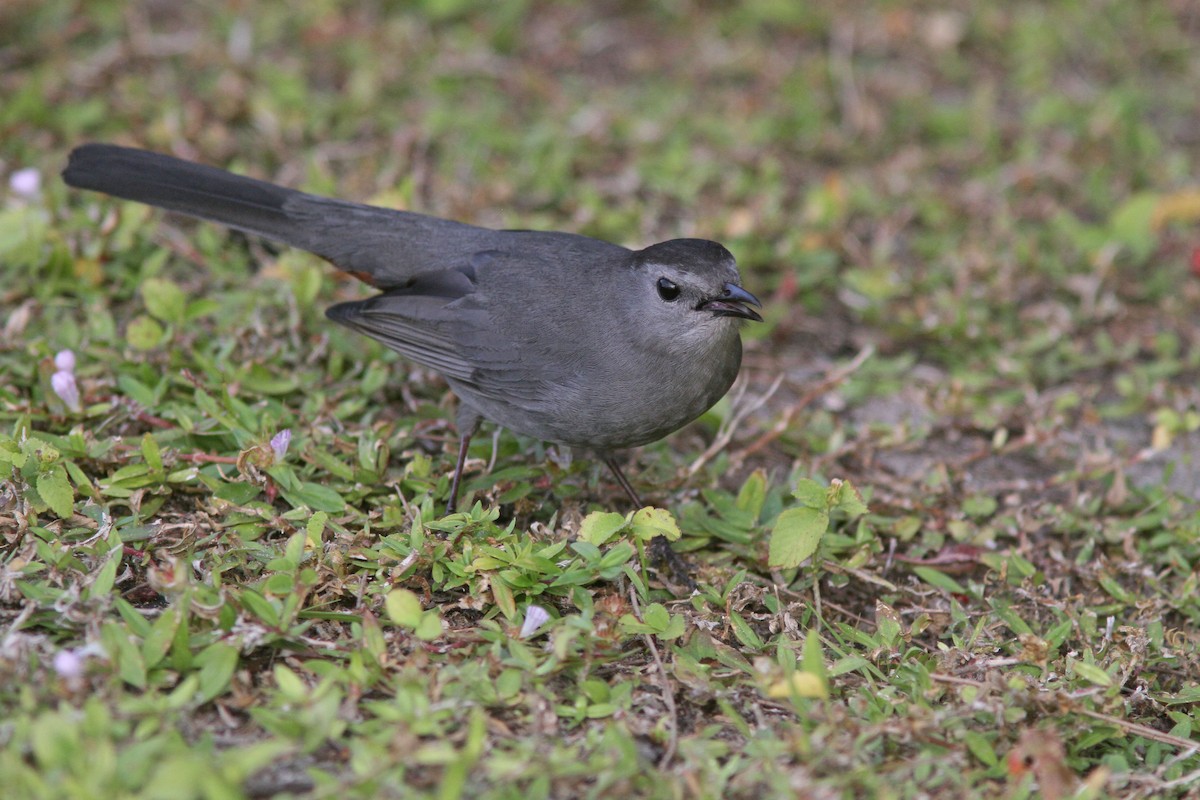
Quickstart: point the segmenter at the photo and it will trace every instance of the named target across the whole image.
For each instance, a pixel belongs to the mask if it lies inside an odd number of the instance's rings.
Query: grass
[[[0,17],[0,432],[0,781],[7,797],[1038,797],[1191,798],[1200,788],[1200,540],[1199,142],[1193,133],[1200,19],[1186,3],[904,4],[499,4],[477,13],[461,2],[160,5],[49,0],[6,5]],[[661,511],[634,516],[604,471],[505,432],[473,443],[462,514],[442,517],[453,453],[453,402],[439,378],[322,319],[323,307],[364,293],[312,257],[63,187],[56,177],[71,146],[93,139],[151,147],[330,195],[405,207],[491,226],[568,229],[636,246],[680,235],[721,239],[740,259],[745,285],[765,299],[767,324],[749,327],[742,385],[693,427],[635,454],[630,476]],[[645,563],[645,535],[675,526],[700,588],[678,595]],[[80,402],[74,410],[54,390],[55,354],[71,349]]]

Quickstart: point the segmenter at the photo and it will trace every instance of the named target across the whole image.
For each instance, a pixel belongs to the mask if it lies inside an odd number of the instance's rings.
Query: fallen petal
[[[63,649],[56,654],[53,661],[53,668],[60,677],[66,679],[77,679],[83,675],[85,659],[79,652],[69,649]]]
[[[78,388],[73,373],[60,371],[54,373],[51,378],[52,388],[56,394],[71,411],[78,412],[82,409]]]
[[[276,462],[282,461],[286,455],[291,441],[292,433],[290,429],[284,429],[275,435],[270,441],[270,445],[275,457]]]
[[[30,167],[18,170],[10,175],[9,187],[13,194],[29,199],[37,196],[41,188],[41,175],[39,169]]]
[[[527,608],[524,621],[519,634],[519,638],[528,638],[535,634],[550,618],[550,615],[546,609],[536,605],[531,605]]]
[[[73,373],[76,365],[76,359],[72,350],[68,349],[60,350],[55,356],[54,361],[55,366],[58,371]]]

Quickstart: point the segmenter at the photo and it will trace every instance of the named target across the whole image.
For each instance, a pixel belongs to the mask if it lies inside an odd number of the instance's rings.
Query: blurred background
[[[621,2],[4,0],[0,13],[0,534],[15,530],[0,562],[2,707],[1,773],[109,782],[105,797],[156,769],[191,792],[204,777],[256,795],[311,789],[315,762],[328,795],[352,786],[371,798],[379,775],[416,777],[451,798],[469,768],[535,796],[720,795],[827,797],[1009,796],[1003,752],[1036,740],[1045,775],[1121,775],[1120,797],[1194,796],[1200,544],[1200,5],[1194,0]],[[719,239],[734,252],[767,320],[749,327],[741,387],[695,425],[632,456],[632,481],[679,519],[703,592],[679,603],[656,586],[662,630],[633,626],[620,567],[575,555],[571,595],[538,594],[563,572],[550,558],[482,570],[412,522],[441,512],[453,445],[452,404],[437,377],[322,319],[322,308],[366,292],[313,257],[64,187],[58,177],[70,148],[91,140],[146,147],[327,195],[399,207],[488,226],[569,230],[637,247],[679,235]],[[540,444],[501,435],[495,470],[489,436],[475,441],[465,490],[502,520],[475,537],[524,554],[565,539],[589,510],[622,508],[619,490],[594,468],[546,460]],[[782,509],[812,509],[796,486],[852,480],[871,507],[862,518],[836,513],[811,566],[780,571],[767,558]],[[517,641],[518,612],[535,598],[552,610],[556,650]],[[663,706],[647,631],[659,633],[679,708]],[[362,608],[390,614],[395,580],[421,594],[382,634]],[[83,407],[73,412],[53,383],[68,363]],[[398,632],[430,622],[452,643],[441,649]],[[54,709],[90,696],[88,732]],[[86,693],[77,666],[88,653],[107,653]],[[103,776],[92,766],[101,743],[124,759]],[[1063,743],[1033,728],[1062,721]],[[296,757],[275,774],[266,768],[284,750]]]
[[[784,459],[834,450],[864,425],[906,423],[927,431],[949,417],[984,430],[1023,430],[1031,415],[1072,426],[1117,414],[1129,424],[1094,432],[1119,449],[1145,446],[1159,413],[1162,442],[1189,432],[1197,345],[1197,86],[1200,9],[1183,0],[986,3],[838,2],[500,3],[482,9],[454,0],[407,3],[17,2],[0,9],[0,174],[32,168],[52,209],[33,236],[24,212],[10,212],[0,247],[6,305],[31,297],[60,315],[53,347],[79,343],[78,296],[103,304],[130,294],[160,263],[105,280],[94,241],[78,251],[58,173],[71,146],[93,139],[149,147],[325,194],[407,208],[490,226],[565,229],[637,246],[678,235],[720,239],[738,255],[749,287],[770,300],[769,326],[751,327],[747,374],[760,391],[784,374],[774,405],[786,406],[835,360],[875,348],[866,364],[810,410],[816,416],[779,436]],[[211,278],[195,272],[195,251],[185,272],[193,292],[220,294],[244,279],[227,254],[207,258]],[[288,271],[303,308],[330,299],[330,276],[302,257],[286,256],[303,266]],[[187,261],[187,238],[163,233]],[[200,242],[216,248],[223,234],[202,229]],[[77,209],[97,198],[74,196],[68,206]],[[833,418],[848,402],[862,413]]]

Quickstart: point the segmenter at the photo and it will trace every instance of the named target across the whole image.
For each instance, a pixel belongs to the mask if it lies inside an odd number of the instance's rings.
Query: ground
[[[7,797],[1067,797],[1174,798],[1200,795],[1200,191],[1196,88],[1200,75],[1200,6],[1186,0],[937,3],[545,3],[292,3],[18,0],[0,8],[0,718],[0,782]],[[743,374],[730,397],[685,431],[626,457],[631,480],[659,511],[635,515],[606,471],[540,443],[485,429],[470,451],[463,515],[442,516],[454,452],[453,401],[442,379],[323,319],[322,308],[370,291],[312,256],[63,186],[57,176],[71,147],[88,140],[148,147],[312,191],[499,227],[570,230],[637,247],[679,235],[719,239],[738,256],[745,285],[764,299],[766,323],[746,326]],[[698,587],[692,594],[646,559],[643,534],[675,524]]]

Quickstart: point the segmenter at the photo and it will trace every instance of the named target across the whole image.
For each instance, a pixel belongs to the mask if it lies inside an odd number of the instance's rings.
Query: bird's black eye
[[[658,280],[657,285],[657,289],[660,296],[664,301],[670,302],[675,300],[679,297],[680,291],[678,286],[674,282],[664,277]]]

